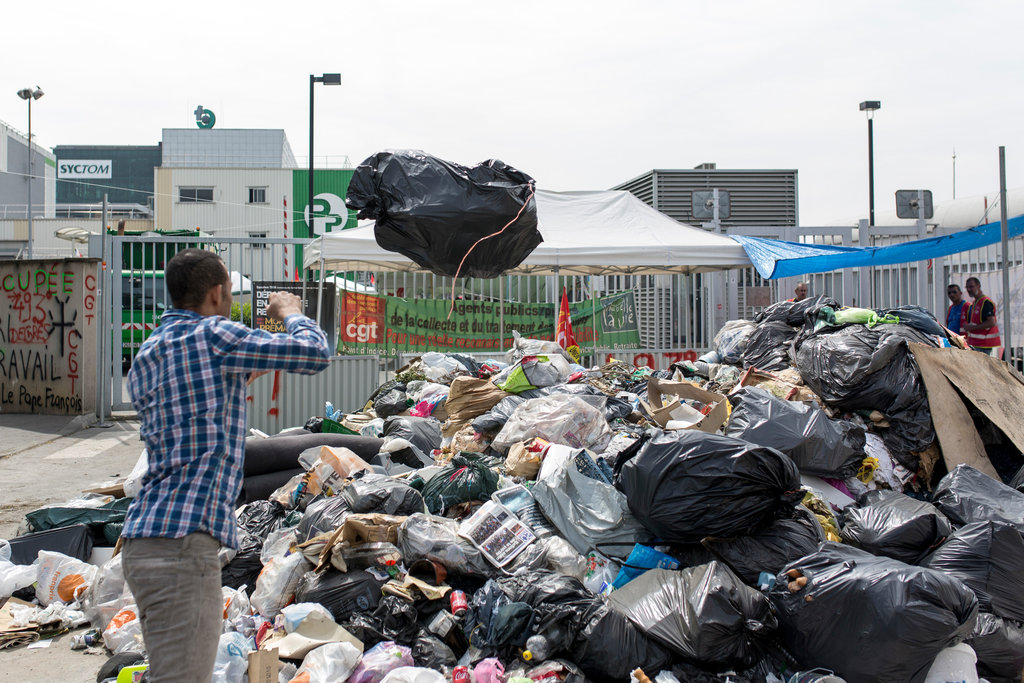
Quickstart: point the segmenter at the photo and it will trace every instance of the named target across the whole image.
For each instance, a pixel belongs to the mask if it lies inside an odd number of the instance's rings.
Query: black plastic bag
[[[407,566],[420,559],[426,559],[442,564],[451,575],[485,577],[491,575],[494,569],[471,541],[458,535],[459,523],[449,518],[423,514],[416,514],[411,516],[399,527],[398,534],[399,546]]]
[[[307,571],[301,578],[296,588],[295,603],[309,602],[318,603],[325,607],[339,623],[355,613],[372,613],[381,601],[381,582],[365,571],[361,570],[354,570],[344,573],[329,568],[323,572]]]
[[[751,535],[730,539],[705,538],[702,545],[727,565],[748,585],[756,586],[761,571],[774,575],[791,562],[815,551],[826,538],[820,524],[811,512],[800,504],[785,516],[777,519],[768,526]]]
[[[434,461],[432,455],[433,450],[441,448],[442,437],[440,421],[430,417],[425,418],[408,416],[392,416],[385,419],[381,435],[385,445],[393,439],[403,439],[409,442],[413,448],[390,453],[391,459],[395,462],[414,468],[419,468],[433,465]]]
[[[385,595],[381,599],[373,613],[374,617],[379,620],[382,626],[382,630],[388,639],[404,645],[410,645],[419,634],[421,630],[418,620],[419,615],[414,605],[394,595]]]
[[[971,637],[966,641],[977,653],[977,672],[991,683],[1019,683],[1024,667],[1024,624],[999,617],[993,614],[981,613]]]
[[[345,518],[353,512],[351,504],[347,499],[339,495],[329,497],[317,496],[310,501],[302,518],[297,527],[298,542],[304,542],[318,535],[332,531],[343,524]]]
[[[841,518],[841,534],[844,540],[875,555],[887,556],[909,564],[916,564],[923,556],[943,542],[953,532],[950,522],[935,506],[894,491],[875,490],[864,493],[854,505],[848,506],[843,512]]]
[[[771,522],[779,511],[798,504],[803,498],[799,473],[791,459],[776,450],[757,446],[738,439],[690,430],[663,432],[623,453],[616,464],[616,487],[625,493],[630,510],[641,523],[662,540],[672,543],[697,543],[707,536],[730,537],[752,533]]]
[[[972,467],[961,464],[956,467],[939,482],[933,494],[933,504],[952,521],[956,527],[976,522],[999,521],[1014,525],[1024,533],[1024,494],[994,479]]]
[[[790,457],[802,473],[828,478],[845,479],[855,476],[865,456],[864,449],[866,441],[864,429],[848,421],[832,420],[818,406],[780,399],[760,387],[744,387],[728,397],[733,409],[725,431],[725,435],[763,446],[775,448]]]
[[[221,585],[237,589],[244,585],[250,593],[255,589],[256,581],[263,568],[261,553],[265,540],[270,533],[282,527],[286,516],[286,511],[282,505],[274,501],[265,500],[251,502],[243,507],[237,518],[239,544],[236,555],[221,570]]]
[[[745,585],[722,563],[712,562],[707,564],[678,571],[655,569],[647,572],[611,594],[608,603],[611,608],[625,615],[633,624],[683,657],[709,666],[752,666],[760,657],[762,644],[772,636],[778,626],[769,601],[763,594]]]
[[[485,653],[497,653],[508,654],[514,646],[523,644],[529,635],[533,619],[533,611],[526,603],[513,601],[494,580],[488,580],[486,584],[471,597],[465,617],[464,632],[470,643]]]
[[[244,474],[247,480],[259,475],[294,470],[300,467],[298,460],[299,455],[305,451],[322,445],[347,448],[362,459],[367,460],[379,451],[383,441],[378,438],[346,434],[324,433],[312,433],[302,430],[287,432],[266,438],[254,437],[246,439],[245,447]]]
[[[403,481],[390,477],[363,471],[356,474],[351,482],[343,488],[339,495],[347,502],[353,513],[380,513],[392,515],[406,516],[423,511],[423,495]]]
[[[885,316],[891,314],[899,317],[899,324],[907,325],[927,335],[933,335],[946,338],[948,335],[946,329],[924,308],[914,305],[905,305],[895,308],[878,310],[879,316]]]
[[[806,339],[801,346],[796,359],[797,367],[805,383],[829,405],[842,410],[878,410],[886,416],[891,426],[882,434],[886,445],[899,462],[912,471],[916,471],[919,459],[911,453],[926,450],[936,440],[926,394],[917,365],[908,347],[909,341],[935,345],[930,338],[907,326],[882,324],[873,328],[856,324],[836,330],[826,328]]]
[[[60,528],[77,524],[85,524],[98,531],[106,524],[123,522],[132,499],[128,498],[118,498],[97,508],[85,507],[68,507],[56,506],[40,508],[24,515],[30,532],[36,532]]]
[[[88,526],[83,523],[27,534],[9,540],[11,554],[10,561],[17,565],[31,565],[36,561],[40,550],[56,552],[88,562],[94,546],[93,537]],[[108,523],[103,529],[113,525]]]
[[[512,395],[502,399],[488,411],[473,419],[472,424],[474,430],[478,433],[491,435],[498,434],[518,407],[529,399],[523,395]]]
[[[378,397],[373,403],[373,409],[377,416],[381,418],[386,418],[397,415],[407,410],[411,403],[407,395],[404,390],[392,389]]]
[[[842,306],[839,302],[825,295],[819,295],[812,298],[807,298],[797,302],[791,301],[784,301],[775,303],[758,314],[754,318],[755,323],[779,322],[784,323],[792,327],[799,327],[809,322],[813,323],[816,319],[820,309],[827,306],[837,311]]]
[[[673,658],[672,652],[637,628],[629,619],[597,600],[587,614],[587,619],[571,649],[569,658],[576,662],[587,676],[598,681],[618,682],[628,680],[632,670],[640,668],[647,672],[657,672],[670,666]]]
[[[848,681],[902,681],[916,683],[923,681],[936,656],[943,649],[968,637],[974,628],[979,607],[974,593],[956,578],[931,569],[917,567],[840,544],[827,542],[815,553],[795,561],[778,574],[769,595],[776,609],[783,644],[804,669],[827,668]],[[798,570],[808,583],[794,593],[789,587],[789,570]]]
[[[533,628],[535,632],[545,634],[554,655],[565,653],[577,638],[579,632],[585,627],[589,614],[593,607],[595,596],[577,579],[545,569],[535,569],[496,579],[497,583],[511,600],[529,605],[534,617]]]
[[[959,529],[937,549],[922,560],[919,564],[957,577],[975,592],[978,598],[980,609],[1010,619],[1024,622],[1024,549],[1024,538],[1016,527],[1000,522],[991,521],[968,524]]]
[[[412,656],[416,666],[430,668],[438,671],[454,669],[458,659],[450,647],[427,630],[422,629],[411,644]]]
[[[439,471],[423,487],[423,500],[432,514],[443,514],[453,506],[475,500],[486,501],[497,490],[498,474],[478,458],[470,458],[463,455],[453,456],[450,464]]]
[[[437,275],[486,278],[493,278],[518,265],[541,243],[534,192],[535,182],[531,177],[498,160],[489,160],[470,168],[445,161],[416,150],[378,152],[357,166],[349,185],[346,200],[348,208],[357,210],[359,219],[375,219],[375,235],[378,245],[387,250],[398,252]]]
[[[744,368],[754,367],[760,370],[771,372],[785,370],[791,366],[790,347],[797,334],[796,330],[783,322],[765,322],[760,324],[752,331],[748,337],[747,345],[743,353],[742,364]]]

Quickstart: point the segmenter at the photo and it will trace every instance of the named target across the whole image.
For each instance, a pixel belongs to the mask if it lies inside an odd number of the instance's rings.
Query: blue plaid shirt
[[[196,531],[207,532],[228,547],[237,547],[237,527],[233,510],[242,485],[246,415],[246,385],[251,373],[266,370],[282,370],[312,375],[328,367],[330,353],[325,335],[312,319],[294,313],[286,318],[287,335],[254,330],[220,316],[204,317],[190,310],[172,309],[163,314],[160,325],[143,344],[128,375],[128,389],[141,422],[140,434],[148,452],[148,469],[140,491],[129,507],[122,535],[127,538],[161,537],[178,538]]]

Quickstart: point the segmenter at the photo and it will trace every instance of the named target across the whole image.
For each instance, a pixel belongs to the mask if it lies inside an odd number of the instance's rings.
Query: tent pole
[[[499,347],[499,351],[504,351],[504,296],[505,284],[507,281],[508,275],[503,275],[499,281],[499,323],[500,329],[499,333],[500,337]]]
[[[598,360],[597,345],[598,322],[597,315],[597,306],[595,280],[593,275],[589,276],[591,286],[590,291],[592,302],[592,321],[593,365],[596,367],[600,365]]]
[[[560,310],[561,294],[558,290],[559,286],[559,274],[560,268],[556,265],[554,268],[554,295],[553,299],[555,303],[554,310],[555,314],[553,328],[553,340],[557,341],[558,335],[558,321]]]

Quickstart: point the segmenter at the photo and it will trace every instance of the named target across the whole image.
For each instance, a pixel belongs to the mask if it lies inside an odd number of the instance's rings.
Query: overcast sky
[[[956,155],[956,196],[964,197],[998,190],[998,146],[1006,146],[1008,187],[1024,187],[1024,52],[1021,48],[1024,4],[1018,1],[824,2],[757,1],[687,2],[521,0],[517,2],[393,1],[153,3],[149,2],[5,2],[0,50],[0,119],[24,131],[27,108],[15,91],[38,84],[47,94],[33,105],[33,131],[39,144],[156,144],[164,127],[193,127],[196,105],[215,110],[218,128],[283,128],[301,164],[308,151],[308,78],[310,73],[342,72],[342,87],[316,86],[316,153],[358,162],[382,148],[414,148],[467,165],[495,157],[535,176],[540,187],[553,190],[606,189],[655,168],[690,168],[702,162],[716,162],[719,168],[798,169],[801,224],[814,225],[867,216],[867,124],[858,102],[875,98],[883,104],[875,119],[876,211],[891,211],[896,189],[931,189],[937,202],[953,196],[953,151]]]

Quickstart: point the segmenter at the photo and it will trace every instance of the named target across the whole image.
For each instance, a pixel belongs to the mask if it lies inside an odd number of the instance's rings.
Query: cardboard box
[[[680,409],[681,399],[692,399],[713,406],[710,412],[694,425],[686,428],[695,429],[708,433],[715,433],[728,419],[729,409],[727,398],[723,395],[707,391],[691,383],[665,380],[651,378],[648,383],[648,402],[643,404],[645,409],[659,426],[664,428],[672,418],[673,411]],[[666,396],[672,399],[669,403],[665,403]]]
[[[277,683],[279,679],[278,675],[279,669],[279,658],[277,648],[268,650],[257,650],[248,654],[248,679],[250,683]]]

